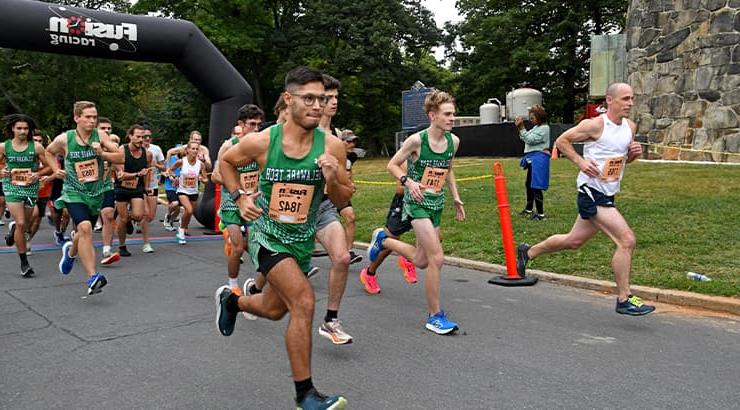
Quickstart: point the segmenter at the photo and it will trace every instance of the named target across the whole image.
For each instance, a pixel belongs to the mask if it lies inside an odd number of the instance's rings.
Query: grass
[[[740,293],[740,224],[738,220],[740,199],[740,168],[733,166],[708,165],[664,164],[637,162],[627,166],[621,192],[616,198],[616,205],[636,234],[637,246],[633,260],[632,283],[662,288],[685,290],[708,294],[737,297]],[[467,219],[463,222],[455,222],[452,200],[448,197],[442,220],[444,254],[504,265],[498,210],[491,178],[458,182],[460,194],[465,204]],[[566,159],[552,160],[550,188],[545,194],[546,221],[533,222],[517,215],[525,203],[524,172],[518,165],[518,159],[501,159],[506,178],[515,242],[537,243],[552,234],[569,232],[577,214],[575,180],[578,168]],[[357,240],[368,242],[373,229],[383,226],[394,187],[385,167],[388,159],[370,159],[357,162],[353,168],[358,190],[352,200],[357,216]],[[606,236],[600,233],[579,250],[562,252],[543,256],[533,261],[529,266],[537,269],[598,279],[613,280],[610,263],[614,245]],[[454,167],[457,179],[492,174],[493,158],[457,158]],[[713,282],[697,282],[686,279],[687,271],[700,272],[712,278]],[[403,239],[413,244],[414,238],[412,232]]]

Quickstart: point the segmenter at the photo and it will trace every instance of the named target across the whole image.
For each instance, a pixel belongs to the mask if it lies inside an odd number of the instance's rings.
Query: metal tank
[[[507,92],[506,99],[506,117],[508,121],[513,121],[516,117],[520,116],[527,120],[529,113],[529,108],[535,105],[542,105],[542,93],[536,89],[526,88],[521,88]]]
[[[487,100],[487,102],[479,107],[480,124],[492,124],[501,122],[501,103],[497,98],[492,98]]]

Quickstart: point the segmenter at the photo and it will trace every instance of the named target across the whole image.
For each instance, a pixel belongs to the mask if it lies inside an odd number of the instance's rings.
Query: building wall
[[[706,160],[740,162],[740,156],[727,153],[740,153],[740,0],[630,0],[626,29],[627,39],[628,81],[635,93],[635,105],[632,116],[638,125],[638,134],[646,135],[648,142],[656,144],[653,156],[671,159]],[[683,149],[662,148],[662,146],[678,147]]]

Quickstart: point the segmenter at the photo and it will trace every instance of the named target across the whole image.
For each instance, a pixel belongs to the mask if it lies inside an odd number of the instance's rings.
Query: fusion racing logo
[[[137,30],[137,25],[130,23],[110,24],[97,21],[91,17],[77,11],[73,16],[70,10],[64,7],[48,7],[54,16],[50,17],[48,29],[51,45],[66,44],[87,47],[106,47],[111,51],[136,52]]]

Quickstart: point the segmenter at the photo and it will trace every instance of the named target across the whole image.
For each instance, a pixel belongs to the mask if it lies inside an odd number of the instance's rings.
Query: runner
[[[163,224],[165,230],[171,232],[177,229],[174,225],[180,213],[180,205],[177,193],[178,184],[180,172],[180,168],[173,168],[172,174],[168,169],[180,158],[180,153],[182,144],[178,144],[174,147],[167,151],[166,160],[167,167],[164,172],[165,177],[164,182],[165,193],[168,201],[167,209],[164,217]]]
[[[28,116],[21,114],[12,114],[3,118],[6,124],[3,132],[9,139],[0,145],[0,158],[4,159],[5,164],[1,171],[7,207],[11,214],[13,221],[9,223],[9,232],[5,239],[8,246],[15,246],[20,259],[21,275],[27,278],[35,273],[27,259],[26,235],[29,230],[36,201],[39,187],[39,162],[46,166],[46,159],[43,145],[35,143],[28,135],[36,128],[35,122]]]
[[[635,235],[624,218],[615,206],[615,195],[619,192],[625,164],[632,162],[642,154],[641,145],[634,140],[636,125],[628,117],[635,100],[631,86],[624,83],[616,83],[609,86],[606,92],[607,112],[595,118],[584,120],[575,127],[564,132],[556,141],[558,151],[576,164],[580,170],[577,179],[578,194],[577,201],[579,215],[569,233],[554,235],[533,246],[523,243],[518,246],[518,272],[523,276],[528,262],[541,255],[567,249],[578,249],[600,231],[607,235],[617,247],[611,262],[618,291],[616,313],[635,316],[645,315],[654,311],[656,307],[644,304],[640,298],[631,294],[629,279],[632,266],[632,257],[636,242]],[[577,142],[584,142],[583,156],[578,155],[572,146]]]
[[[164,157],[162,150],[158,145],[152,144],[152,132],[149,126],[144,125],[143,146],[151,155],[152,159],[150,171],[148,175],[145,179],[145,210],[144,217],[141,224],[142,235],[144,239],[144,244],[142,248],[142,252],[147,253],[155,252],[149,241],[149,235],[150,223],[155,219],[158,202],[159,187],[161,172],[165,170]]]
[[[38,173],[40,175],[39,182],[36,205],[33,210],[32,220],[29,229],[29,233],[27,241],[27,255],[31,256],[32,250],[32,246],[31,241],[39,230],[42,218],[45,216],[48,202],[51,194],[53,177],[51,175],[51,168],[40,161]],[[40,129],[36,129],[33,133],[33,142],[41,144],[44,148],[46,141]]]
[[[298,408],[343,409],[347,400],[340,396],[327,397],[317,392],[312,383],[311,370],[312,321],[315,303],[314,292],[304,273],[308,270],[313,249],[317,210],[322,198],[324,182],[330,199],[342,205],[347,202],[351,192],[343,168],[337,165],[345,161],[344,147],[336,138],[325,138],[324,132],[316,129],[326,100],[321,73],[301,66],[287,74],[283,96],[288,107],[288,121],[283,125],[277,125],[246,138],[223,155],[220,170],[225,184],[231,196],[237,203],[244,219],[255,220],[250,236],[249,252],[258,271],[267,276],[269,284],[261,294],[237,297],[226,285],[216,291],[218,329],[224,337],[232,334],[238,312],[244,311],[273,320],[280,320],[287,313],[291,313],[285,339],[295,385]],[[238,165],[257,161],[260,169],[259,193],[249,195],[240,189]]]
[[[412,226],[410,220],[406,219],[402,219],[402,211],[404,204],[404,186],[397,181],[394,195],[389,208],[384,229],[387,237],[395,239],[399,239],[401,235],[411,230]],[[360,274],[359,279],[368,293],[373,294],[377,294],[382,291],[377,282],[377,270],[383,262],[392,252],[388,249],[384,249],[378,253],[378,257],[362,270]],[[404,278],[408,283],[413,284],[417,282],[416,266],[402,255],[398,255],[398,261],[399,266],[403,270]],[[405,163],[401,163],[401,167],[404,174],[407,174],[407,168]]]
[[[108,161],[104,161],[104,169],[103,178],[105,190],[103,202],[100,215],[103,247],[101,265],[108,265],[116,262],[120,260],[120,253],[111,251],[114,230],[115,214],[115,187],[113,179],[113,168]],[[110,119],[101,116],[98,121],[98,128],[99,133],[107,133],[110,137],[112,143],[118,147],[118,141],[113,139],[112,133],[112,123]]]
[[[200,145],[196,142],[189,142],[187,145],[186,157],[178,160],[168,169],[168,174],[174,175],[174,168],[180,168],[180,175],[178,181],[177,193],[179,202],[184,208],[181,224],[177,231],[176,237],[179,244],[186,244],[186,232],[188,229],[193,210],[197,203],[199,192],[199,182],[207,183],[208,179],[205,166],[198,158]]]
[[[354,256],[354,252],[348,252],[346,244],[347,240],[344,229],[339,220],[337,208],[326,193],[318,209],[316,221],[316,238],[327,252],[331,262],[328,281],[329,285],[327,304],[327,309],[323,323],[319,326],[318,333],[337,345],[353,343],[353,337],[344,331],[342,323],[338,318],[338,311],[346,286],[350,261]],[[319,126],[326,134],[326,138],[334,141],[344,148],[337,135],[338,130],[331,125],[332,118],[336,115],[338,108],[340,81],[329,75],[323,73],[323,83],[328,102],[324,108]],[[349,178],[347,178],[348,184],[347,188],[351,193],[352,187]],[[350,201],[340,204],[343,209]],[[345,165],[346,155],[341,165]]]
[[[394,251],[405,257],[419,268],[426,268],[425,283],[428,316],[425,328],[437,334],[449,334],[458,329],[458,324],[448,319],[440,304],[440,276],[444,256],[440,241],[440,227],[442,210],[444,206],[446,183],[453,198],[457,221],[463,221],[465,217],[463,203],[459,196],[453,169],[453,160],[459,146],[459,138],[450,132],[454,124],[455,114],[455,100],[450,94],[435,89],[425,99],[424,109],[430,120],[430,127],[409,137],[388,163],[388,170],[404,187],[404,195],[402,215],[404,220],[410,219],[416,235],[416,247],[387,236],[382,228],[376,229],[373,233],[368,255],[371,262],[376,261],[381,250],[386,249]],[[400,166],[408,159],[408,176]]]
[[[143,148],[143,139],[146,128],[138,123],[128,128],[127,135],[129,143],[120,147],[119,152],[124,155],[124,163],[117,166],[117,176],[115,186],[115,199],[118,216],[117,227],[118,225],[119,252],[120,256],[125,257],[131,256],[126,245],[126,238],[128,231],[127,225],[131,221],[140,222],[144,217],[144,188],[146,179],[151,171],[152,161],[152,154]],[[154,252],[150,245],[148,248],[148,235],[145,235],[143,252],[147,253]]]
[[[57,199],[61,197],[64,183],[63,178],[58,178],[52,173],[52,187],[50,199],[52,205],[49,209],[51,214],[52,224],[54,227],[53,237],[56,245],[61,246],[71,239],[66,234],[70,219],[69,213],[66,208],[59,210],[53,205]],[[55,155],[55,161],[59,169],[64,170],[64,156]]]
[[[98,294],[107,283],[106,277],[96,271],[95,252],[92,239],[93,222],[100,211],[104,197],[105,188],[103,178],[103,161],[108,161],[114,164],[123,163],[123,156],[105,133],[99,133],[96,128],[98,116],[95,104],[87,101],[79,101],[74,104],[74,117],[76,129],[68,131],[57,136],[47,149],[46,153],[47,161],[51,166],[56,177],[65,179],[61,197],[54,203],[58,209],[67,208],[76,228],[76,233],[71,241],[66,242],[62,248],[62,257],[59,264],[60,272],[65,275],[70,273],[78,254],[87,275],[87,295]],[[55,155],[64,156],[65,170],[60,169],[55,160]]]
[[[350,264],[358,263],[362,261],[362,256],[354,252],[353,247],[356,229],[356,219],[353,207],[351,201],[344,208],[338,208],[338,212],[345,222],[345,232],[347,244],[347,249],[350,255]],[[347,156],[346,168],[351,184],[353,193],[357,191],[354,183],[352,170],[353,164],[358,160],[358,156],[354,149],[359,138],[352,130],[346,129],[341,132],[341,139],[344,143]]]

